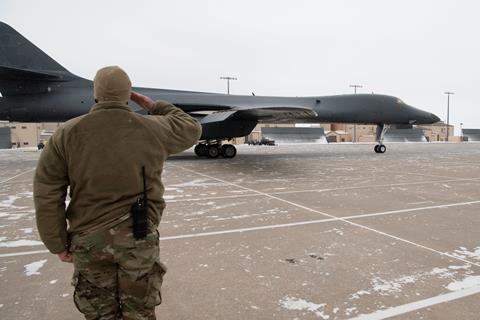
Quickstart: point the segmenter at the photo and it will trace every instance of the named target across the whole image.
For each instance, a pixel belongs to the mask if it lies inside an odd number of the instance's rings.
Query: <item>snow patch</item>
[[[16,206],[13,204],[17,201],[16,200],[22,198],[17,195],[13,196],[9,195],[7,200],[4,200],[0,201],[0,208],[19,209],[24,209],[28,207],[22,207]]]
[[[418,277],[412,276],[406,276],[392,280],[388,280],[382,279],[377,277],[372,280],[373,287],[373,291],[380,293],[380,295],[389,295],[395,293],[401,292],[403,285],[408,284],[415,283]]]
[[[8,200],[6,200],[0,201],[0,207],[14,207],[13,205],[17,199],[21,198],[17,196],[8,196]]]
[[[460,267],[452,266],[454,268],[434,268],[430,271],[424,272],[419,272],[412,275],[408,275],[389,280],[378,277],[374,277],[371,281],[372,287],[368,290],[361,290],[355,293],[350,295],[350,300],[360,299],[362,295],[370,294],[375,292],[383,296],[387,296],[397,294],[402,292],[404,286],[414,284],[418,281],[431,277],[439,278],[443,279],[448,278],[453,279],[457,273],[457,271],[452,271],[456,268],[460,269]]]
[[[28,276],[36,275],[40,275],[40,273],[39,271],[44,265],[47,261],[47,259],[43,259],[45,260],[40,260],[26,265],[24,266],[25,268],[25,274]]]
[[[18,220],[27,215],[28,214],[22,213],[6,213],[2,212],[1,214],[0,212],[0,218],[6,218],[8,220]]]
[[[208,179],[195,179],[185,183],[170,185],[173,187],[195,187],[214,186],[225,186],[225,183],[213,182],[206,182],[210,180]]]
[[[279,301],[282,307],[288,310],[294,310],[309,311],[315,313],[315,315],[324,319],[329,319],[330,317],[329,315],[325,315],[323,310],[326,304],[318,304],[304,300],[299,298],[286,296],[286,297]]]
[[[33,228],[21,228],[20,230],[24,232],[26,234],[31,234],[33,232]]]
[[[17,194],[19,196],[23,196],[29,198],[33,197],[33,192],[27,191],[26,192],[22,192]]]
[[[461,266],[450,266],[447,268],[454,270],[459,270],[461,269],[466,270],[468,269],[472,266],[470,265],[465,265]]]
[[[460,281],[454,281],[445,287],[451,291],[456,291],[464,289],[472,288],[473,287],[480,286],[480,276],[469,276]]]
[[[360,296],[364,295],[368,295],[372,294],[368,291],[364,290],[360,290],[355,293],[350,295],[349,299],[351,300],[355,300],[360,299]]]
[[[355,307],[349,307],[351,308],[347,308],[345,311],[345,315],[350,316],[358,309]]]
[[[471,251],[464,247],[460,247],[460,248],[454,251],[453,256],[464,259],[468,259],[468,258],[476,260],[480,260],[480,247],[477,247],[472,250],[474,251]]]

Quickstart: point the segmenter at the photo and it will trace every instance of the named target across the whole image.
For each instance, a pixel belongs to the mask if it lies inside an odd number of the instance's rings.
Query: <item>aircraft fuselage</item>
[[[212,112],[226,110],[243,110],[245,106],[257,104],[264,106],[301,106],[312,109],[316,113],[316,117],[294,118],[285,117],[278,122],[293,122],[316,123],[320,122],[335,123],[410,124],[425,124],[439,121],[438,117],[428,112],[409,106],[399,99],[391,96],[370,94],[343,95],[311,97],[277,97],[232,95],[144,88],[133,89],[154,99],[160,99],[168,101],[176,105],[185,111],[193,114],[207,111]],[[25,92],[20,84],[21,93],[0,98],[0,120],[27,122],[62,122],[81,115],[87,113],[94,104],[92,82],[81,78],[77,78],[69,80],[50,82],[41,81],[24,84],[29,88],[29,92]],[[248,134],[257,122],[268,121],[269,117],[262,118],[262,111],[260,108],[251,123],[246,125],[244,130],[224,134],[224,138],[231,138]],[[219,135],[212,125],[210,133],[206,125],[202,139],[208,139]],[[232,123],[226,122],[220,130],[233,130]],[[131,102],[131,106],[134,111],[144,113],[143,109]],[[202,113],[196,115],[201,122]],[[243,124],[247,119],[242,119]]]

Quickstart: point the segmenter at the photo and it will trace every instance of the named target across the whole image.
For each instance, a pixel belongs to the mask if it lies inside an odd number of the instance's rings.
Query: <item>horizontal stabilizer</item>
[[[38,80],[57,81],[61,81],[63,77],[59,74],[54,72],[41,71],[37,70],[32,70],[13,68],[4,66],[0,66],[0,79],[5,80]]]

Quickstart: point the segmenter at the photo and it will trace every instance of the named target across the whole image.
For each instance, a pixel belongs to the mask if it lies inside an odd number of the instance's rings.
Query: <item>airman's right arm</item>
[[[161,135],[166,138],[165,145],[166,151],[170,154],[178,153],[189,148],[197,142],[201,135],[202,128],[198,121],[183,111],[172,104],[162,100],[154,101],[147,97],[132,91],[131,99],[148,111],[158,123],[163,134]]]

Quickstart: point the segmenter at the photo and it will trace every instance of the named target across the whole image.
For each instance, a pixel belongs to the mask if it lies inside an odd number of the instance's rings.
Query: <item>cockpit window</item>
[[[397,99],[397,103],[400,104],[404,104],[404,103],[401,99]]]

